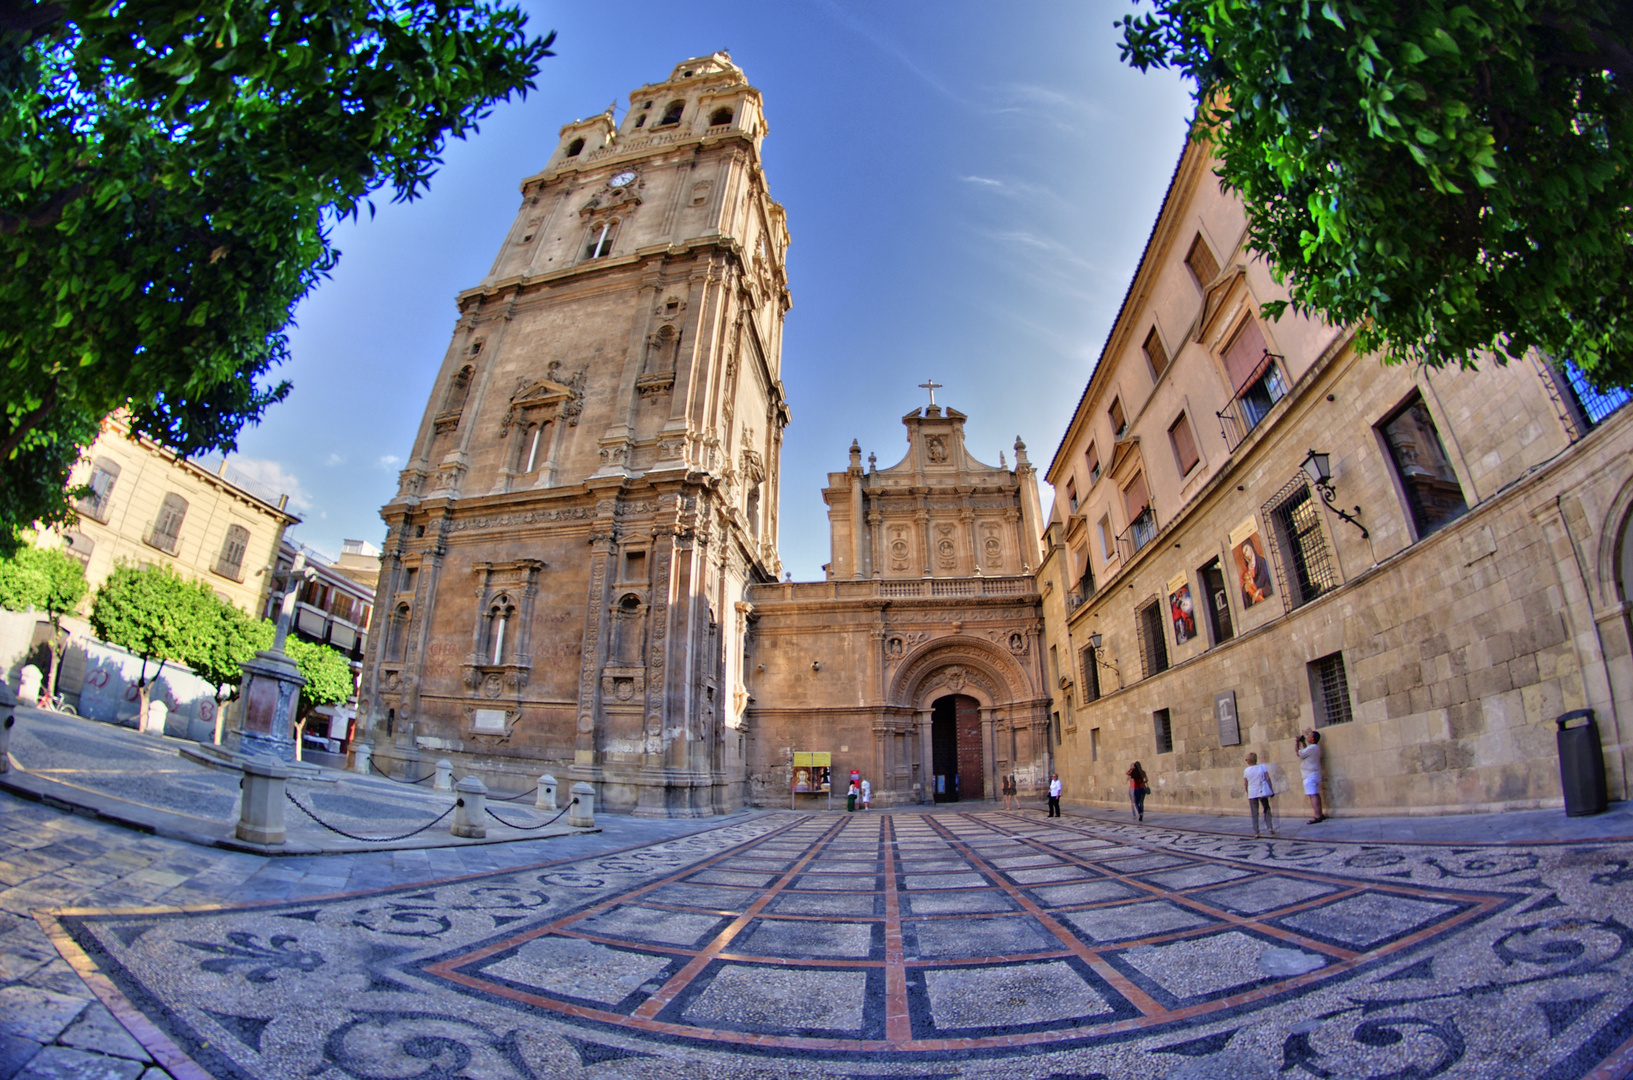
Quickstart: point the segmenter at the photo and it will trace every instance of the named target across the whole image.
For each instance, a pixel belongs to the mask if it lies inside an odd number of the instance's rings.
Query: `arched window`
[[[487,646],[488,661],[492,666],[504,663],[508,625],[516,610],[507,595],[500,595],[490,605],[487,615]]]
[[[727,107],[722,107],[717,109],[710,115],[709,120],[710,126],[719,126],[729,124],[732,122],[734,116],[732,108]]]
[[[121,471],[120,467],[116,462],[103,458],[97,458],[87,485],[90,489],[86,496],[79,499],[77,504],[80,511],[104,523],[107,519],[111,493]]]
[[[517,442],[517,459],[514,471],[518,475],[529,475],[535,473],[541,466],[548,455],[551,432],[551,423],[547,421],[542,423],[528,425]]]
[[[388,630],[386,652],[386,658],[391,661],[400,661],[403,657],[411,615],[411,610],[408,604],[402,603],[393,611]]]
[[[684,110],[684,101],[678,100],[670,103],[667,107],[660,122],[657,126],[662,127],[677,124],[682,117]]]
[[[236,524],[229,527],[214,572],[236,581],[243,581],[242,564],[250,537],[249,531],[244,527]]]
[[[585,146],[585,140],[582,138],[575,138],[569,145],[566,154],[567,157],[576,157],[582,152]]]
[[[151,545],[169,554],[175,554],[179,545],[180,531],[188,510],[188,502],[178,494],[168,493],[164,498],[151,535],[148,541]]]
[[[602,258],[611,254],[617,230],[617,221],[604,221],[598,226],[593,227],[590,241],[586,249],[585,258],[590,259]]]
[[[639,128],[643,127],[647,119],[647,115],[643,113],[637,117],[634,126],[635,128]]]
[[[458,412],[463,410],[469,390],[474,368],[470,365],[466,365],[457,372],[449,383],[442,412]]]

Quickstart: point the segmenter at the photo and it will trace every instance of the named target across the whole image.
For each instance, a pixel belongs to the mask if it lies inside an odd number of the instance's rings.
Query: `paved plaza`
[[[1115,819],[982,810],[856,814],[749,811],[710,823],[603,818],[604,833],[487,846],[273,859],[152,837],[0,795],[0,1076],[44,1077],[191,1078],[409,1078],[897,1076],[1086,1080],[1091,1077],[1608,1077],[1625,1075],[1633,1026],[1633,843],[1595,833],[1631,821],[1625,809],[1581,824],[1582,839],[1472,845],[1248,837]],[[1557,814],[1512,816],[1520,834],[1557,830]]]

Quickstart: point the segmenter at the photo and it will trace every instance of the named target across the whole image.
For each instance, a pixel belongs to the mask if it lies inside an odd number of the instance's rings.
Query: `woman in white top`
[[[871,785],[870,781],[864,778],[861,782],[860,786],[861,804],[863,810],[866,811],[870,809],[871,792]]]
[[[1322,777],[1321,734],[1313,729],[1297,737],[1297,748],[1304,789],[1310,801],[1312,816],[1308,824],[1316,824],[1325,820],[1320,791]]]
[[[1252,817],[1255,838],[1260,837],[1260,811],[1262,806],[1265,827],[1273,835],[1277,835],[1271,813],[1270,797],[1274,794],[1267,765],[1259,764],[1256,752],[1246,755],[1246,767],[1244,771],[1244,783]]]

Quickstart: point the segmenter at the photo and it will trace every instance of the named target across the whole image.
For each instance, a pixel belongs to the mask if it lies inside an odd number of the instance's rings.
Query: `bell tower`
[[[566,125],[543,170],[522,182],[520,207],[486,278],[458,296],[459,317],[395,497],[381,510],[388,529],[376,627],[365,663],[363,695],[376,759],[401,766],[447,756],[509,791],[529,785],[542,771],[594,784],[601,806],[645,815],[702,816],[743,805],[742,708],[723,691],[741,683],[744,589],[777,578],[778,477],[782,434],[789,418],[779,374],[783,320],[791,304],[784,261],[789,240],[783,208],[770,198],[759,154],[767,129],[760,96],[725,52],[685,61],[666,80],[634,90],[621,122],[613,110]]]

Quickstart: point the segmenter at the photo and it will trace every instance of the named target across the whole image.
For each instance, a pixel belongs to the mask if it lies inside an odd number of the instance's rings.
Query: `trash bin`
[[[1585,816],[1605,812],[1609,806],[1603,753],[1593,709],[1582,709],[1568,712],[1557,718],[1557,738],[1565,809],[1568,816]],[[1572,727],[1567,725],[1576,720],[1585,721],[1581,725]]]

